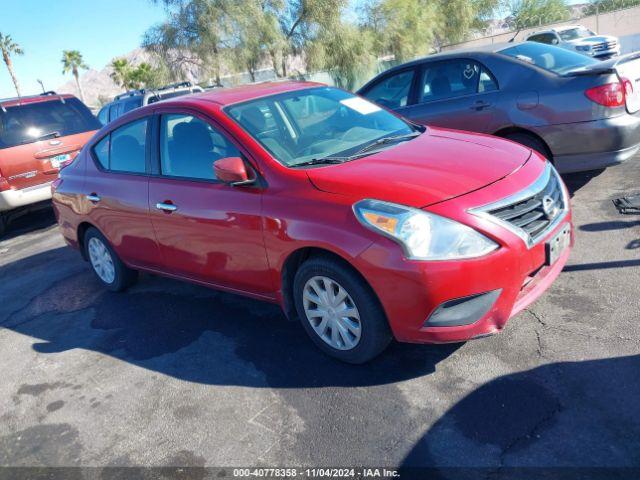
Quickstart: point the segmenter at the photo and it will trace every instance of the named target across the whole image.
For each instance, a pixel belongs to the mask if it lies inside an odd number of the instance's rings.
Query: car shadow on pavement
[[[32,212],[22,214],[14,219],[10,221],[4,234],[0,235],[0,241],[8,240],[33,231],[47,228],[55,224],[56,222],[55,216],[52,208],[48,206]]]
[[[129,363],[181,379],[198,383],[284,388],[379,385],[422,376],[434,372],[436,364],[454,352],[460,345],[413,345],[392,343],[387,351],[369,364],[358,366],[347,365],[327,357],[314,347],[299,323],[287,321],[278,306],[157,276],[143,275],[138,284],[125,293],[109,293],[99,283],[79,256],[68,258],[69,249],[63,247],[22,259],[1,268],[0,274],[5,290],[14,300],[12,308],[0,306],[0,326],[37,339],[33,347],[37,352],[50,355],[78,348],[107,354]],[[48,263],[56,262],[69,270],[48,281],[46,274],[38,275],[39,286],[29,291],[15,274],[28,266],[39,265],[38,256],[45,256]],[[16,296],[26,297],[17,304]]]
[[[581,225],[579,228],[581,231],[590,232],[599,232],[615,230],[620,230],[637,227],[640,227],[640,220],[630,220],[626,221],[622,220],[615,221],[609,221],[599,222]]]
[[[570,195],[572,198],[576,192],[586,185],[592,180],[603,173],[606,169],[598,169],[589,171],[572,173],[562,174],[561,176],[566,185]]]
[[[485,478],[506,479],[580,479],[640,478],[640,402],[634,401],[640,397],[640,355],[629,356],[586,361],[553,363],[530,370],[499,377],[475,389],[451,408],[429,428],[406,456],[402,465],[402,478],[467,479]],[[415,470],[420,467],[433,469],[428,472]]]

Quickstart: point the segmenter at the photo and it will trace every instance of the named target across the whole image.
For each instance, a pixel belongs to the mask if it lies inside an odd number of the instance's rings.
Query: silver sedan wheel
[[[335,281],[327,277],[321,276],[314,276],[306,282],[303,292],[303,301],[304,309],[307,319],[317,335],[326,343],[337,350],[350,350],[357,346],[360,340],[362,328],[359,312],[353,300],[347,291]]]
[[[115,269],[113,260],[111,254],[102,241],[99,238],[93,237],[89,240],[88,247],[89,259],[94,270],[100,279],[109,285],[115,281]]]

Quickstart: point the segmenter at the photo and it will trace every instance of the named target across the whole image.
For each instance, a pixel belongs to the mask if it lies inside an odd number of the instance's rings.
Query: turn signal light
[[[585,91],[585,95],[592,101],[601,105],[608,107],[619,107],[625,105],[625,86],[620,82],[615,82],[591,88]]]

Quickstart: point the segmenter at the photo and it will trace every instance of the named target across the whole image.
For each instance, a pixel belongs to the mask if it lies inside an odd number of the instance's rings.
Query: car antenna
[[[509,43],[513,43],[515,40],[518,34],[520,33],[521,29],[518,29],[514,35],[508,42]]]

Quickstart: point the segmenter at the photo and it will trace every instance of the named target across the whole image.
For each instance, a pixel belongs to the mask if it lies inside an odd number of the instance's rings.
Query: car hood
[[[530,150],[515,143],[491,136],[429,127],[425,133],[410,141],[404,142],[372,155],[341,164],[308,169],[307,173],[312,184],[321,191],[363,198],[373,198],[420,208],[453,198],[487,186],[511,174],[525,164],[531,154]]]
[[[614,37],[605,35],[597,35],[599,36],[583,37],[579,38],[566,42],[575,45],[592,45],[618,40]]]

